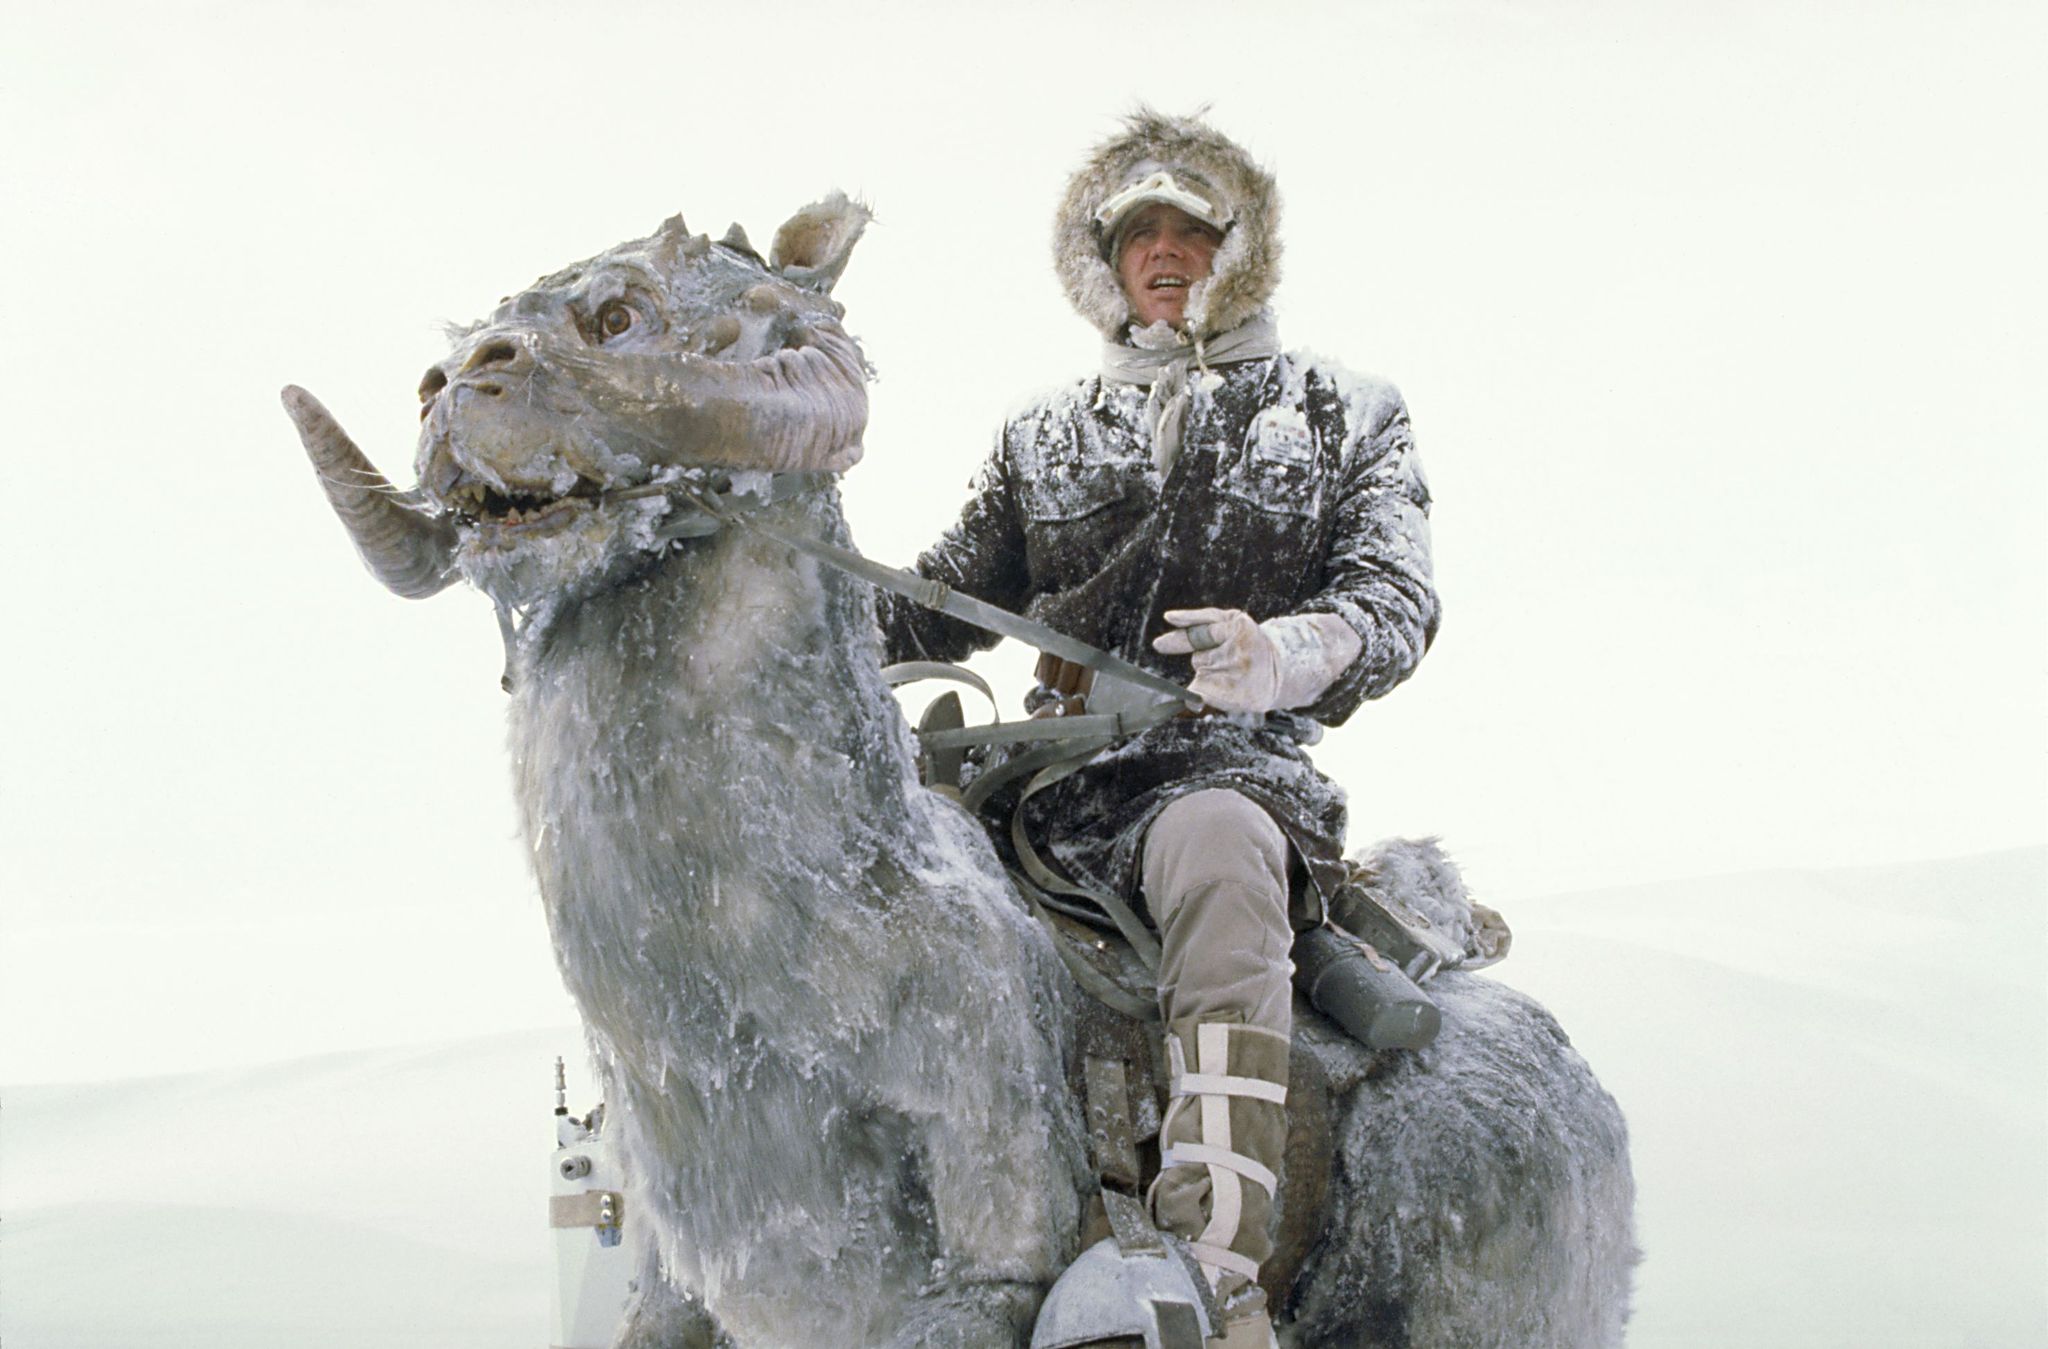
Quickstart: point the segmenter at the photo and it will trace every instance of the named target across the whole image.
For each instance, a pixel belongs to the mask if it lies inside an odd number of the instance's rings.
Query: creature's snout
[[[486,397],[503,396],[510,383],[530,376],[538,364],[530,336],[513,330],[490,329],[474,335],[462,348],[427,368],[419,386],[423,420],[441,395],[453,386]]]
[[[417,465],[421,487],[444,506],[461,494],[464,484],[540,500],[562,496],[566,474],[584,480],[601,476],[601,465],[586,433],[594,411],[584,392],[568,388],[549,362],[562,354],[534,331],[497,323],[470,334],[448,357],[428,367],[419,387],[422,426]]]

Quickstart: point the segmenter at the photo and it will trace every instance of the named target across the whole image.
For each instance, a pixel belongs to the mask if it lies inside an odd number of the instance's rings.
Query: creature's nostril
[[[463,370],[466,373],[494,365],[509,364],[516,360],[519,354],[519,348],[509,340],[500,339],[488,342],[478,347],[464,363]]]
[[[419,384],[418,393],[422,402],[429,401],[448,385],[448,377],[439,365],[429,367]]]

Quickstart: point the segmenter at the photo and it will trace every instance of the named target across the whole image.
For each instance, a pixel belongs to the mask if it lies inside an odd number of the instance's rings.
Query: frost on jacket
[[[1162,480],[1154,466],[1143,389],[1092,378],[1043,399],[1009,420],[958,521],[915,564],[916,571],[985,601],[1018,611],[1178,682],[1191,678],[1188,660],[1152,651],[1166,609],[1218,606],[1243,609],[1259,620],[1308,611],[1338,614],[1360,634],[1362,654],[1302,715],[1324,725],[1341,725],[1364,700],[1385,694],[1413,671],[1437,630],[1439,607],[1431,575],[1427,490],[1400,395],[1392,386],[1297,352],[1198,372],[1180,455]],[[1067,867],[1128,893],[1144,827],[1175,796],[1215,785],[1241,790],[1271,810],[1298,846],[1320,891],[1334,880],[1344,841],[1344,792],[1312,767],[1297,736],[1234,717],[1169,722],[1117,747],[1031,803],[1034,829]],[[956,660],[997,640],[983,630],[887,597],[880,613],[890,659]]]

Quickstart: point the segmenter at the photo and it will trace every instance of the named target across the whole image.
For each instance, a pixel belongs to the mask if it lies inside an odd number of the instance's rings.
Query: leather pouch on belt
[[[1158,693],[1048,653],[1042,653],[1034,670],[1036,686],[1025,699],[1033,717],[1140,712],[1168,700]],[[1204,708],[1200,712],[1182,711],[1181,716],[1225,715],[1216,709]]]

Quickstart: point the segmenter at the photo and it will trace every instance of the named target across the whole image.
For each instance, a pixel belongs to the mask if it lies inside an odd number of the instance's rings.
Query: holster
[[[1046,652],[1041,652],[1034,671],[1036,686],[1026,697],[1026,705],[1032,718],[1081,715],[1086,713],[1088,696],[1094,686],[1095,670]]]
[[[1034,670],[1036,684],[1024,701],[1032,718],[1081,715],[1091,712],[1126,712],[1157,705],[1163,698],[1150,690],[1043,651]],[[1217,709],[1205,707],[1198,711],[1182,708],[1180,718],[1227,715]]]

